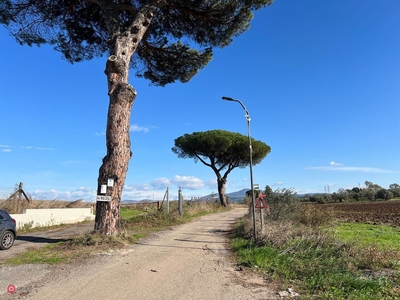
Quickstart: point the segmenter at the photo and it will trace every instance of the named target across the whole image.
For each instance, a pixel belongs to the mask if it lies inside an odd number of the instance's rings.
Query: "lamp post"
[[[240,100],[231,98],[232,97],[227,97],[223,96],[222,99],[225,100],[230,101],[237,102],[241,105],[245,112],[245,116],[247,121],[248,137],[249,142],[250,170],[251,190],[252,194],[251,205],[252,211],[253,225],[253,229],[255,242],[257,242],[256,222],[255,207],[255,199],[253,182],[252,161],[252,146],[250,132],[250,121],[251,119],[248,111],[244,105]]]

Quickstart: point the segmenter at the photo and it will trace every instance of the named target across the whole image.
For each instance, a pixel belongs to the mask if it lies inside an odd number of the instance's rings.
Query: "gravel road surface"
[[[226,244],[227,235],[236,221],[246,213],[248,209],[234,209],[227,212],[205,216],[193,222],[175,227],[170,230],[158,232],[150,237],[142,240],[128,249],[107,253],[96,254],[93,258],[74,264],[64,264],[55,266],[45,265],[0,266],[0,299],[38,299],[42,300],[73,299],[119,299],[158,300],[235,299],[280,299],[276,291],[263,280],[262,276],[240,268],[236,265]],[[6,291],[11,284],[17,289],[13,295]]]

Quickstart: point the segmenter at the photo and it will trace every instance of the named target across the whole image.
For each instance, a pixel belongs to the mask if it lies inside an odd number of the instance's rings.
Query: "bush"
[[[288,220],[293,219],[294,215],[297,213],[300,202],[296,195],[297,194],[290,189],[277,189],[267,201],[270,209],[269,215],[269,219],[274,221],[283,220]]]

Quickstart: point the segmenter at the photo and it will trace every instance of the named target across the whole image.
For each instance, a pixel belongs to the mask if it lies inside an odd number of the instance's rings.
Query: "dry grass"
[[[332,208],[327,208],[323,210],[316,204],[311,203],[309,204],[305,204],[297,206],[297,212],[295,215],[295,220],[301,224],[308,226],[315,227],[328,224],[330,222],[334,219],[334,213]]]
[[[32,200],[29,202],[24,199],[20,199],[14,198],[15,199],[1,200],[0,198],[0,209],[5,209],[11,214],[18,214],[22,213],[26,209],[39,209],[62,208],[86,208],[90,207],[94,204],[90,202],[85,202],[84,200],[80,199],[73,201],[49,200]]]

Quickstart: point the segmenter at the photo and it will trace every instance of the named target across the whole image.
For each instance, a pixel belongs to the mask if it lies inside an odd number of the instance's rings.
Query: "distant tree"
[[[274,193],[272,189],[269,185],[266,185],[264,192],[264,193],[266,196],[266,198],[267,200],[272,198],[272,197]]]
[[[398,183],[394,183],[389,185],[389,190],[393,193],[394,197],[400,197],[400,185],[396,184]]]
[[[132,155],[129,129],[131,109],[137,94],[136,90],[129,82],[129,70],[132,66],[136,71],[136,76],[147,78],[153,85],[163,86],[176,81],[187,82],[212,59],[212,47],[225,47],[232,42],[232,38],[241,34],[249,28],[254,11],[271,4],[274,0],[249,0],[243,1],[229,0],[96,0],[0,0],[0,24],[4,25],[19,44],[34,45],[51,44],[55,50],[60,51],[65,59],[72,63],[108,55],[105,71],[107,78],[109,102],[106,136],[107,153],[99,170],[97,191],[100,195],[101,185],[107,184],[108,179],[114,179],[113,187],[107,187],[106,195],[112,197],[110,202],[96,202],[95,230],[103,234],[115,234],[120,232],[120,202],[130,159]]]
[[[338,201],[339,199],[339,202],[343,202],[343,201],[348,199],[349,197],[349,192],[342,188],[339,188],[337,192],[336,198],[335,200],[334,198],[335,202],[337,198]]]
[[[382,187],[369,181],[365,181],[365,186],[370,189],[381,189]]]
[[[254,190],[255,194],[255,197],[258,197],[260,193],[267,195],[265,197],[267,198],[272,196],[274,192],[273,191],[267,184],[264,191],[260,190]],[[246,197],[252,197],[252,190],[249,190],[245,192]]]
[[[200,161],[205,165],[211,168],[217,177],[217,183],[220,202],[222,206],[226,206],[226,184],[228,175],[234,168],[244,168],[249,165],[249,141],[247,136],[223,130],[213,130],[204,132],[195,132],[191,134],[186,134],[175,139],[175,145],[171,150],[181,158],[193,158],[195,162]],[[263,142],[252,139],[252,159],[253,165],[259,164],[272,149]]]
[[[325,203],[325,199],[323,198],[325,198],[323,194],[313,194],[309,196],[309,200],[310,202],[314,202],[319,204],[323,204]]]
[[[394,196],[393,192],[392,192],[389,190],[383,188],[379,190],[378,190],[376,194],[376,198],[378,199],[389,200],[393,198]]]
[[[251,198],[252,196],[252,194],[253,190],[249,189],[251,190],[247,190],[245,193],[245,196]],[[259,196],[260,192],[259,190],[255,189],[254,190],[254,194],[256,198]]]
[[[376,197],[377,191],[373,188],[366,188],[362,190],[362,198],[368,199],[368,200],[372,201],[376,199]]]
[[[360,192],[361,193],[356,193],[352,192],[351,196],[353,200],[354,200],[358,201],[362,199],[362,193]]]

